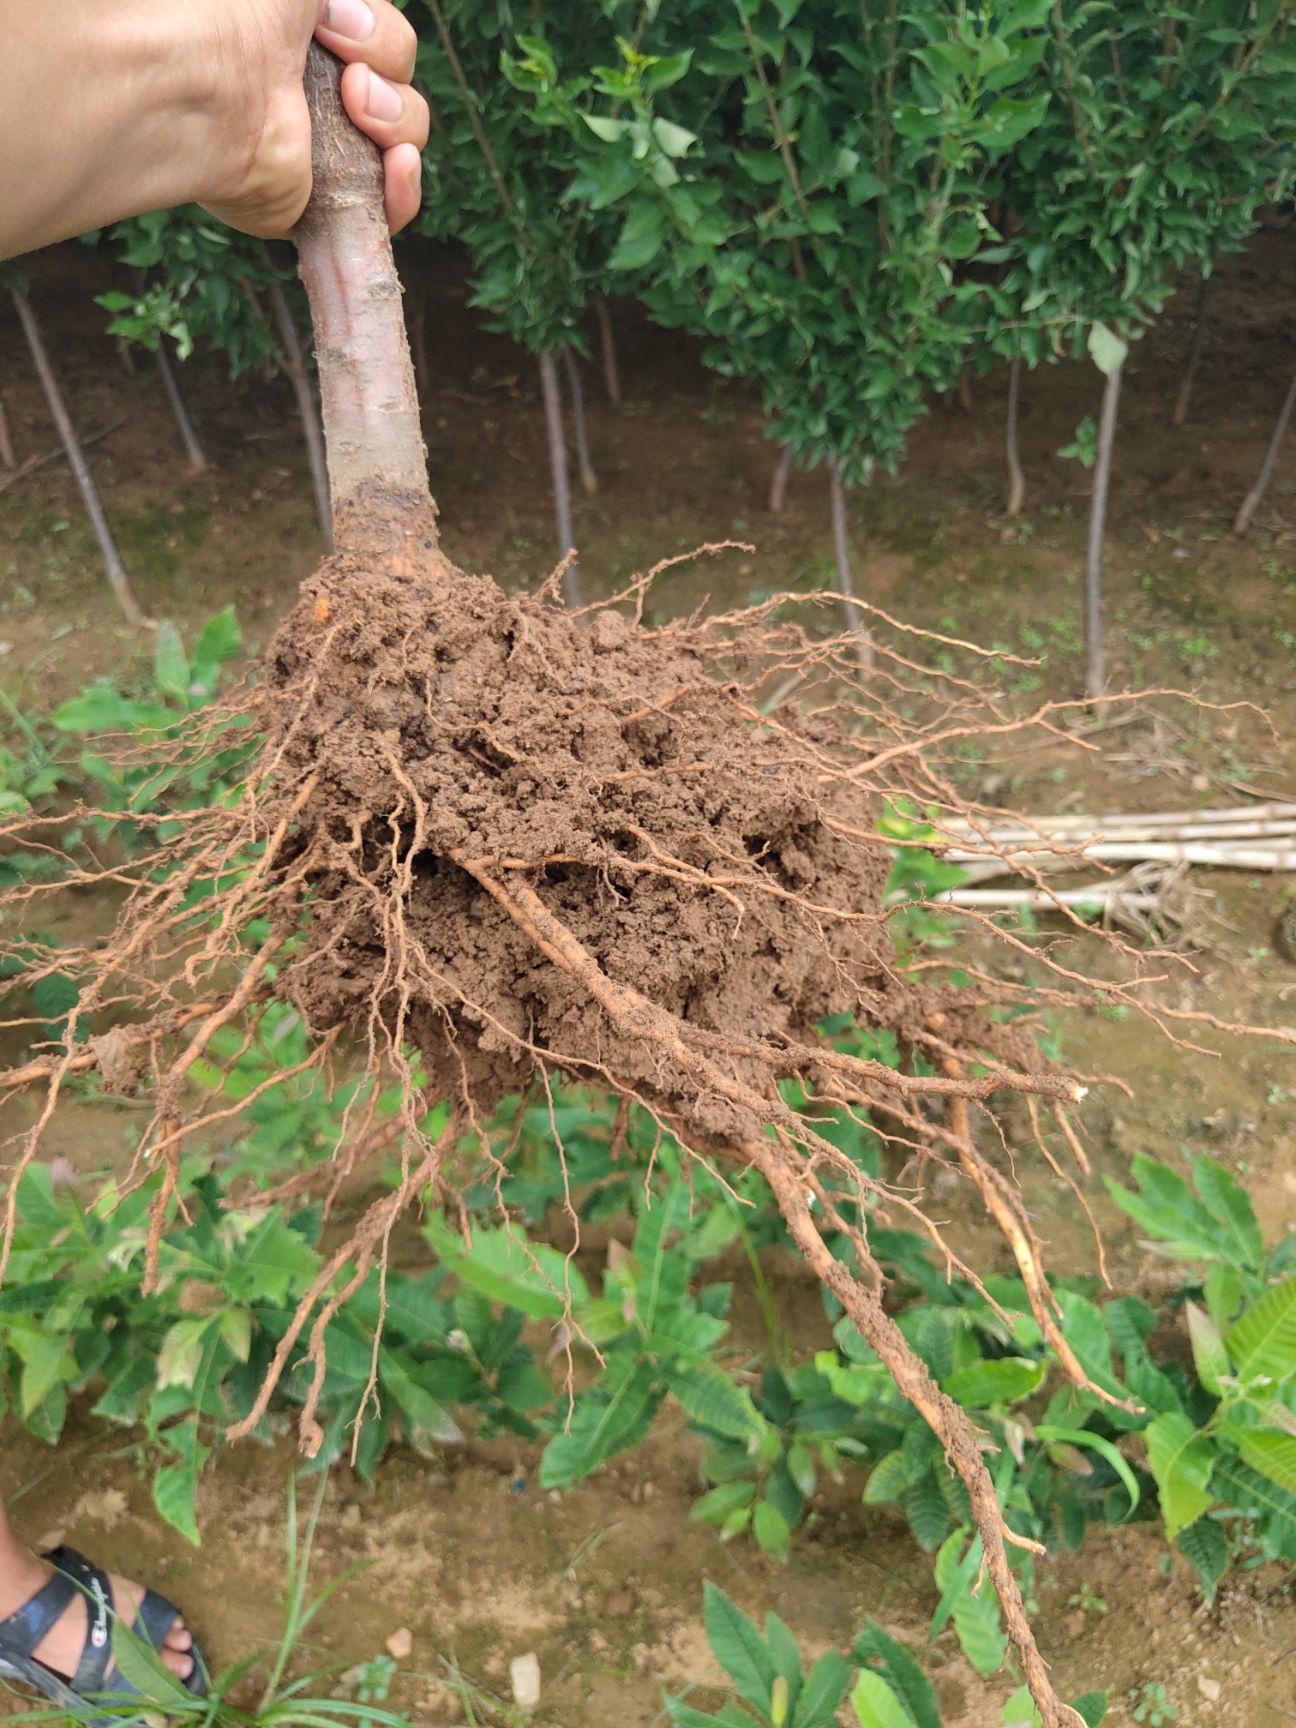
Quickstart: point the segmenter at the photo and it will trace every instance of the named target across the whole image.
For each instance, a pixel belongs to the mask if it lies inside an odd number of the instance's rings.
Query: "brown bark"
[[[390,517],[429,518],[430,496],[416,385],[402,314],[402,296],[384,213],[380,153],[349,121],[339,94],[340,63],[315,43],[308,58],[307,81],[314,140],[314,193],[296,234],[302,277],[310,296],[328,442],[327,457],[336,538],[341,546],[353,530],[362,537],[366,520],[365,497],[382,496]]]

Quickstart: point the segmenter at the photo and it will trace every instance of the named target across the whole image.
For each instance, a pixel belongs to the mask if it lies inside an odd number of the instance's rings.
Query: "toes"
[[[165,1643],[166,1648],[177,1653],[184,1654],[192,1649],[193,1639],[182,1618],[178,1617],[173,1623],[166,1636]]]

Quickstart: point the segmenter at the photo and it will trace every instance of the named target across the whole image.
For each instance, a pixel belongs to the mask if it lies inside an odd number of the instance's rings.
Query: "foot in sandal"
[[[40,1559],[8,1544],[0,1555],[0,1676],[26,1681],[56,1703],[71,1708],[94,1696],[133,1692],[113,1661],[113,1622],[118,1617],[158,1653],[167,1667],[196,1696],[205,1691],[206,1677],[200,1655],[179,1611],[158,1594],[103,1571],[66,1546]]]

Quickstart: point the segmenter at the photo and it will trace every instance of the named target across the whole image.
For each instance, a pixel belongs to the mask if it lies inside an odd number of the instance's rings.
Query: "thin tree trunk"
[[[1176,427],[1182,427],[1186,422],[1201,355],[1210,277],[1203,271],[1197,293],[1192,332],[1183,375],[1176,396],[1172,411],[1172,424]]]
[[[566,559],[574,552],[575,538],[571,498],[571,491],[560,379],[554,353],[547,350],[538,356],[549,451],[556,526],[560,558]],[[564,572],[563,589],[568,606],[574,609],[583,604],[578,565],[573,557]]]
[[[573,428],[582,487],[588,496],[598,492],[599,482],[592,463],[582,381],[578,361],[571,347],[562,350],[571,395]]]
[[[195,474],[205,472],[208,466],[205,454],[190,417],[180,384],[163,338],[156,352],[158,367],[164,390],[173,412],[191,471]]]
[[[12,441],[7,413],[3,399],[0,397],[0,465],[10,470],[17,468],[17,461]]]
[[[271,281],[269,291],[273,313],[284,349],[284,369],[292,383],[306,444],[320,527],[328,549],[332,551],[334,543],[332,510],[328,465],[320,413],[297,326],[281,283],[276,279]]]
[[[618,356],[611,318],[606,301],[602,296],[595,300],[595,311],[599,329],[604,381],[608,402],[614,410],[619,411],[623,402]]]
[[[841,478],[839,465],[834,459],[830,464],[830,494],[833,540],[839,590],[843,598],[843,610],[848,628],[855,635],[857,656],[862,667],[869,668],[873,665],[873,647],[864,616],[856,602],[849,543],[846,489]]]
[[[1021,379],[1023,364],[1021,356],[1016,355],[1010,365],[1005,448],[1009,480],[1009,487],[1006,512],[1009,517],[1017,517],[1021,512],[1025,502],[1026,484],[1019,452],[1019,418]]]
[[[107,577],[127,621],[134,626],[144,626],[146,618],[134,595],[94,481],[57,382],[36,319],[26,295],[18,290],[11,290],[11,296],[65,452],[103,556]]]
[[[1096,462],[1094,471],[1085,579],[1085,615],[1087,656],[1086,695],[1092,700],[1102,693],[1106,680],[1106,671],[1102,617],[1102,563],[1111,474],[1123,368],[1123,361],[1107,377],[1102,401]]]
[[[782,513],[786,505],[787,491],[794,460],[792,447],[785,443],[781,448],[778,460],[771,478],[768,506],[771,513],[777,515]]]
[[[1240,507],[1233,525],[1233,533],[1243,537],[1249,530],[1255,513],[1264,497],[1296,406],[1296,376],[1294,376],[1284,401],[1255,484]]]
[[[975,411],[975,406],[972,388],[972,375],[970,367],[966,364],[960,368],[957,378],[956,385],[957,400],[962,411],[970,417]]]

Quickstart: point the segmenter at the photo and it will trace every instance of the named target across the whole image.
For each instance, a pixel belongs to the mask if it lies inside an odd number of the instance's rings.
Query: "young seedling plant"
[[[871,1122],[882,1139],[956,1170],[1008,1240],[1036,1323],[1075,1386],[1118,1408],[1124,1395],[1095,1385],[1064,1336],[1029,1216],[1015,1187],[976,1146],[969,1109],[1021,1096],[1051,1158],[1073,1157],[1081,1081],[1048,1062],[1006,1011],[1026,993],[1035,1009],[1095,999],[1148,1006],[1137,981],[1093,981],[1042,949],[1043,986],[899,969],[885,899],[893,859],[878,822],[888,804],[954,810],[946,749],[983,726],[1006,729],[997,703],[978,721],[967,679],[942,714],[912,722],[899,710],[916,674],[908,640],[878,636],[874,675],[862,683],[850,637],[826,642],[774,603],[646,631],[638,623],[646,586],[577,619],[545,588],[529,599],[454,569],[440,549],[376,157],[345,120],[333,61],[313,49],[307,78],[318,147],[315,197],[298,236],[321,364],[337,551],[309,581],[266,652],[260,683],[194,717],[196,736],[223,739],[237,717],[263,740],[236,793],[176,817],[177,833],[130,864],[74,868],[64,886],[115,883],[122,909],[108,937],[37,958],[23,975],[34,984],[56,967],[77,989],[59,1035],[0,1079],[4,1099],[28,1096],[32,1126],[15,1137],[0,1246],[0,1280],[9,1272],[21,1174],[33,1164],[60,1096],[82,1075],[149,1103],[128,1187],[156,1174],[144,1221],[143,1288],[156,1290],[165,1230],[184,1189],[186,1151],[228,1108],[190,1090],[201,1064],[222,1071],[274,1013],[290,1012],[311,1036],[301,1073],[348,1072],[354,1085],[337,1170],[377,1132],[392,1133],[398,1169],[309,1283],[231,1440],[254,1431],[289,1368],[301,1376],[303,1448],[320,1453],[330,1322],[386,1261],[396,1220],[427,1195],[473,1235],[457,1197],[503,1161],[488,1124],[504,1097],[551,1092],[559,1074],[637,1107],[706,1166],[762,1177],[797,1248],[932,1432],[967,1494],[969,1518],[1042,1728],[1077,1728],[1039,1653],[1009,1554],[1041,1546],[1011,1527],[969,1415],[938,1383],[882,1301],[886,1282],[861,1220],[876,1207],[898,1207],[935,1232],[909,1192],[861,1169],[824,1130],[824,1106]],[[817,711],[761,710],[754,698],[770,662],[814,669],[849,695]],[[1053,733],[1069,710],[1046,704],[1032,723]],[[898,1061],[873,1053],[891,1038]]]

